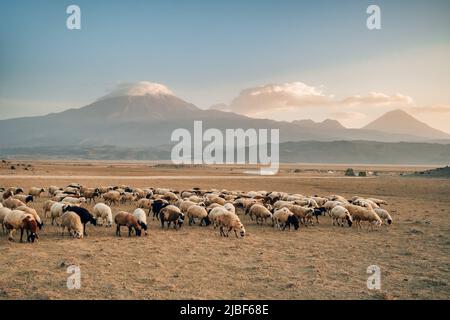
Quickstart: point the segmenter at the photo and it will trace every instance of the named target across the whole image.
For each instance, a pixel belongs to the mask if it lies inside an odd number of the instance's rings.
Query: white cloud
[[[435,105],[437,106],[419,107],[413,107],[408,109],[408,111],[414,114],[450,114],[450,106],[440,105]]]
[[[397,107],[401,106],[412,105],[414,102],[412,98],[408,96],[397,93],[392,95],[388,95],[383,93],[376,92],[372,92],[365,96],[356,95],[344,98],[338,103],[349,106],[366,105],[385,106],[394,105]]]
[[[280,111],[290,111],[297,110],[301,108],[316,107],[338,108],[343,111],[340,115],[343,117],[346,111],[347,117],[351,116],[354,118],[357,114],[359,118],[363,114],[350,109],[359,109],[366,107],[404,107],[414,105],[414,101],[411,97],[398,93],[391,95],[378,92],[371,92],[366,95],[357,95],[345,97],[341,99],[337,99],[334,95],[324,93],[322,87],[314,87],[301,82],[291,82],[293,83],[275,84],[270,84],[243,90],[228,106],[222,104],[211,107],[217,110],[230,111],[250,116],[272,115]]]
[[[166,86],[162,84],[145,81],[134,83],[123,83],[118,85],[112,92],[101,98],[102,99],[115,97],[122,96],[134,96],[157,95],[173,95],[172,91],[169,90]]]

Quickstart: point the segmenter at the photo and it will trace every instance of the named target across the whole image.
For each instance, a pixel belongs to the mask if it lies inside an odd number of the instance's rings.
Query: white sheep
[[[26,206],[22,206],[20,207],[19,207],[15,210],[19,210],[29,214],[33,215],[38,225],[39,229],[42,229],[43,224],[42,220],[35,209]]]
[[[391,225],[393,221],[391,216],[387,210],[380,208],[375,208],[374,210],[378,215],[384,222],[387,225]]]
[[[365,221],[369,222],[369,227],[373,227],[375,225],[380,227],[383,223],[379,216],[377,214],[373,209],[369,209],[359,206],[350,204],[346,204],[342,206],[345,207],[350,213],[354,222],[356,222],[357,226],[361,229],[361,221]]]
[[[147,220],[147,216],[144,210],[140,208],[138,208],[134,210],[133,215],[137,220],[143,230],[144,230],[146,236],[148,234],[147,229],[148,229]]]
[[[65,197],[61,200],[64,202],[72,204],[79,204],[86,203],[86,199],[84,197],[74,198],[76,197],[72,197],[68,196],[70,197]]]
[[[64,232],[65,228],[67,228],[70,235],[74,237],[75,238],[79,238],[79,239],[83,238],[83,225],[81,221],[80,216],[74,212],[70,211],[67,211],[62,215],[61,220],[61,225],[62,231],[61,235],[64,236]]]
[[[5,207],[1,207],[0,210],[0,223],[2,227],[3,232],[5,233],[5,227],[3,223],[4,221],[5,216],[13,210],[10,209]]]
[[[239,232],[241,237],[245,237],[245,229],[239,218],[236,214],[230,212],[226,212],[228,213],[220,214],[217,218],[217,222],[220,228],[220,235],[226,237],[228,237],[230,231],[233,230],[235,234],[236,238],[238,238],[237,232]],[[227,230],[226,232],[223,230]]]
[[[113,220],[111,208],[105,204],[103,203],[98,203],[94,206],[93,211],[93,216],[99,218],[97,217],[101,217],[101,223],[98,225],[101,225],[106,221],[105,227],[112,227]],[[97,220],[97,224],[99,223]]]
[[[67,203],[57,202],[55,202],[51,207],[50,212],[51,220],[52,220],[51,224],[53,225],[55,220],[63,215],[63,207],[68,205]],[[59,225],[58,223],[57,221],[57,225]]]
[[[267,219],[270,219],[270,222],[272,222],[272,213],[264,206],[260,204],[255,204],[250,208],[249,213],[249,215],[252,220],[254,215],[257,224],[265,222],[267,222]]]
[[[337,224],[343,227],[344,225],[344,220],[347,220],[349,227],[351,227],[353,222],[352,216],[351,216],[349,211],[344,207],[340,205],[334,207],[331,211],[330,215],[331,215],[333,221],[333,225]]]
[[[288,208],[284,207],[283,208],[276,210],[273,215],[274,225],[281,229],[282,224],[283,226],[283,231],[288,226],[290,231],[290,225],[293,224],[296,231],[299,227],[299,220]]]
[[[209,225],[210,223],[206,209],[202,206],[198,205],[194,205],[190,206],[186,213],[186,216],[189,222],[189,225],[195,224],[195,219],[199,219],[200,221],[200,227],[204,221],[206,225]]]

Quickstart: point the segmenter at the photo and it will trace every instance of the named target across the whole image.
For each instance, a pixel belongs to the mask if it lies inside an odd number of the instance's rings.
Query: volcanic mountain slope
[[[203,121],[203,129],[216,128],[220,130],[241,128],[276,129],[280,129],[280,142],[312,140],[321,141],[346,140],[368,140],[389,142],[402,141],[424,141],[437,137],[443,139],[444,135],[430,134],[430,130],[417,130],[417,132],[404,132],[400,130],[399,133],[377,131],[386,128],[375,124],[363,129],[346,129],[338,121],[329,120],[319,123],[306,121],[282,122],[271,120],[255,119],[233,113],[216,110],[204,110],[177,97],[162,85],[146,83],[144,87],[140,86],[110,94],[84,107],[44,116],[0,120],[0,147],[73,146],[95,146],[112,145],[120,147],[150,147],[170,144],[172,131],[178,128],[185,128],[192,132],[194,120]],[[424,137],[416,133],[425,133]]]

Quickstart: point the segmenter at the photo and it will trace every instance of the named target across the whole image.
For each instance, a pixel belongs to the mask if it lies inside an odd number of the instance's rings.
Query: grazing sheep
[[[228,203],[228,202],[223,205],[223,206],[226,210],[227,208],[227,211],[234,213],[236,213],[236,209],[234,205],[232,203]]]
[[[69,233],[72,237],[80,239],[83,238],[83,232],[84,228],[79,215],[74,212],[70,211],[68,211],[63,214],[61,218],[61,235],[64,236],[64,232],[65,228],[67,228]]]
[[[120,227],[124,226],[128,227],[128,235],[130,238],[132,231],[133,227],[136,233],[136,236],[141,236],[141,230],[142,228],[135,216],[127,212],[121,211],[116,214],[115,218],[115,222],[117,226],[116,230],[116,234],[117,236],[121,236]]]
[[[86,203],[86,199],[84,197],[74,198],[76,197],[72,197],[68,196],[70,197],[64,197],[62,200],[63,202],[73,204],[79,204]]]
[[[223,214],[226,214],[231,213],[236,214],[222,206],[218,206],[211,209],[208,214],[208,217],[211,223],[213,224],[214,228],[215,229],[218,225],[218,217]]]
[[[336,206],[345,204],[346,202],[337,201],[333,200],[328,200],[323,206],[328,214],[330,214],[331,210]]]
[[[131,193],[129,193],[125,192],[120,198],[120,203],[124,204],[129,203],[131,204],[135,199],[135,196]]]
[[[148,229],[147,222],[147,218],[146,214],[144,210],[140,208],[136,208],[138,209],[134,210],[133,214],[136,218],[141,227],[144,231],[145,235],[149,234],[148,233],[147,231]]]
[[[54,197],[52,196],[56,195],[57,192],[61,190],[59,187],[55,186],[50,186],[48,189],[48,193],[49,197]]]
[[[184,212],[182,213],[187,214],[188,210],[191,206],[195,206],[198,203],[187,200],[182,200],[184,201],[181,201],[178,207],[180,208],[181,212]]]
[[[352,217],[353,220],[359,228],[362,228],[360,223],[362,222],[360,221],[365,221],[369,222],[369,227],[373,227],[374,225],[379,226],[381,226],[383,222],[374,210],[366,208],[351,204],[345,204],[347,205],[343,205],[350,213]]]
[[[186,216],[189,222],[190,227],[191,226],[193,222],[195,225],[195,219],[199,219],[200,221],[200,225],[201,227],[204,221],[206,226],[207,226],[211,223],[208,217],[208,214],[206,210],[203,206],[197,205],[191,205],[187,211]]]
[[[337,224],[343,227],[344,225],[344,220],[347,220],[348,226],[351,227],[353,222],[352,215],[351,217],[350,213],[345,207],[338,205],[333,208],[330,213],[333,221],[333,225]]]
[[[26,203],[31,202],[33,202],[34,199],[32,195],[26,195],[20,194],[18,195],[14,195],[13,198],[16,199],[20,200],[21,201],[26,204]]]
[[[68,205],[69,204],[58,202],[54,202],[51,207],[50,209],[51,225],[54,225],[54,221],[58,218],[62,216],[63,212],[63,207]],[[57,227],[59,225],[58,222],[56,223]]]
[[[112,227],[113,220],[112,217],[112,212],[110,207],[103,203],[98,203],[94,206],[93,211],[93,216],[97,218],[97,223],[102,226],[105,221],[106,221],[105,227]],[[101,222],[99,224],[98,220],[99,216],[101,218]]]
[[[391,225],[393,221],[391,216],[387,210],[380,208],[375,208],[374,210],[383,221],[386,225]]]
[[[249,213],[249,215],[252,220],[254,215],[257,224],[261,223],[262,224],[263,222],[266,223],[268,218],[272,221],[272,213],[264,206],[260,204],[255,204],[250,208]]]
[[[296,231],[299,227],[299,220],[288,208],[284,207],[283,208],[276,210],[273,215],[274,223],[280,230],[283,223],[284,225],[282,230],[285,230],[287,226],[290,230],[291,223],[293,225]]]
[[[344,204],[348,203],[347,199],[339,195],[331,195],[329,198],[329,200],[334,201],[338,201]]]
[[[42,229],[43,225],[42,219],[40,217],[35,209],[26,206],[23,206],[19,207],[15,210],[19,210],[32,215],[36,221],[39,228],[40,229]]]
[[[31,187],[29,190],[28,194],[34,197],[38,197],[38,198],[42,195],[40,194],[45,192],[45,189],[43,188]]]
[[[56,203],[55,201],[51,200],[46,200],[43,204],[43,212],[44,218],[47,218],[48,217],[47,213],[50,212],[51,208],[54,203]]]
[[[314,208],[309,207],[305,207],[297,205],[293,205],[289,207],[289,210],[306,226],[308,221],[311,221],[314,213]]]
[[[220,228],[220,235],[226,237],[228,237],[231,230],[233,230],[235,234],[236,238],[238,238],[237,232],[239,232],[241,237],[245,237],[245,229],[239,218],[236,214],[229,212],[220,215],[217,217],[217,221]],[[225,233],[224,229],[228,230]]]
[[[13,210],[10,209],[5,207],[1,207],[3,208],[0,208],[0,224],[2,227],[3,233],[5,233],[5,227],[3,223],[5,216]]]
[[[93,202],[95,203],[95,198],[100,196],[100,193],[98,188],[84,188],[81,190],[81,194],[86,200],[86,201],[90,203]]]
[[[3,224],[9,232],[9,241],[15,241],[13,236],[16,230],[20,229],[21,233],[20,242],[23,242],[23,235],[24,229],[27,233],[27,242],[34,242],[34,240],[38,238],[37,231],[37,223],[32,215],[19,210],[13,210],[7,214],[4,218]]]
[[[152,208],[152,205],[153,201],[149,199],[145,198],[142,198],[137,201],[137,207],[142,209],[146,209],[148,210],[148,214],[149,216]]]
[[[79,215],[82,223],[83,224],[84,236],[87,236],[86,229],[86,224],[89,223],[93,224],[95,226],[97,223],[96,219],[87,209],[80,207],[70,205],[66,205],[62,207],[63,214],[65,212],[72,211]]]
[[[160,210],[159,214],[162,228],[164,228],[164,223],[167,222],[169,229],[171,223],[174,222],[174,227],[176,231],[178,226],[180,229],[184,221],[184,215],[179,208],[173,205],[167,205]]]
[[[26,204],[21,201],[17,199],[11,198],[9,198],[3,201],[3,206],[13,210],[17,208],[18,207],[22,206],[26,206]]]
[[[121,195],[120,192],[112,190],[113,191],[109,191],[102,196],[105,202],[110,205],[119,204],[120,199]]]
[[[170,204],[165,200],[159,199],[155,200],[151,205],[153,214],[153,221],[155,217],[158,219],[159,219],[161,209],[162,209]]]

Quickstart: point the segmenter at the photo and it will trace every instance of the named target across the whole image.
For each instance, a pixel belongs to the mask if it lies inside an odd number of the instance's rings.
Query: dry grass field
[[[0,233],[0,299],[450,299],[450,179],[405,178],[398,174],[427,168],[380,166],[351,166],[356,170],[378,171],[378,176],[348,178],[343,175],[346,165],[283,165],[279,175],[270,177],[244,176],[240,167],[215,167],[177,168],[139,163],[14,161],[15,171],[8,165],[0,166],[0,186],[45,187],[52,185],[64,186],[72,182],[77,182],[89,187],[122,184],[138,187],[168,187],[182,190],[194,187],[239,190],[271,190],[320,195],[341,194],[347,198],[356,195],[386,199],[389,203],[387,209],[392,213],[394,221],[392,226],[370,231],[332,226],[330,217],[320,217],[320,224],[295,231],[280,231],[268,226],[258,226],[246,216],[240,215],[248,233],[244,239],[223,238],[212,227],[184,226],[179,230],[161,230],[158,221],[150,221],[149,236],[128,238],[124,228],[121,238],[115,236],[115,228],[87,226],[89,236],[81,240],[60,236],[60,230],[47,219],[38,241],[34,244],[9,242],[6,235]],[[381,267],[381,291],[371,291],[366,288],[367,268],[370,264]],[[67,265],[76,264],[81,268],[81,290],[67,290]],[[41,214],[44,197],[31,204]],[[123,205],[112,210],[134,210],[133,205]],[[20,163],[31,164],[28,170]]]

